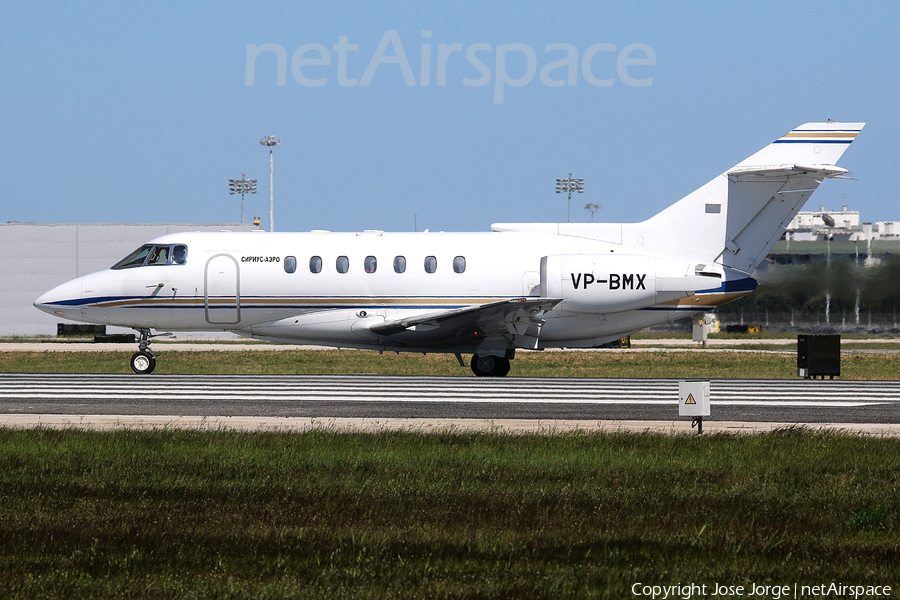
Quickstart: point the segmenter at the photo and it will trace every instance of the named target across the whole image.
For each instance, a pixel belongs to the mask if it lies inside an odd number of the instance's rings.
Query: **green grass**
[[[796,378],[796,356],[792,353],[773,354],[695,350],[656,352],[518,352],[509,376],[524,377],[622,377],[633,378],[664,377],[768,378],[787,379]],[[460,366],[451,354],[380,354],[370,351],[335,350],[225,351],[167,351],[160,344],[155,374],[318,374],[371,373],[397,375],[473,376],[470,368]],[[120,352],[0,352],[0,372],[125,373],[130,373],[129,358],[134,349],[125,348]],[[888,354],[850,354],[841,357],[842,379],[900,379],[900,356]]]
[[[796,345],[789,345],[773,343],[768,343],[766,339],[753,340],[749,338],[749,344],[746,340],[740,343],[724,344],[719,343],[707,345],[710,350],[729,350],[738,351],[757,350],[795,355],[796,351]],[[860,350],[872,350],[900,352],[900,342],[885,342],[858,340],[849,340],[843,339],[841,345],[842,351],[847,353]],[[702,348],[699,343],[687,339],[677,341],[676,344],[668,343],[655,343],[651,340],[647,340],[640,344],[634,344],[633,349],[664,349],[668,350],[683,349],[698,350]]]
[[[321,430],[298,434],[166,431],[92,432],[0,429],[0,598],[552,598],[581,597],[629,598],[632,583],[779,584],[835,582],[895,585],[900,577],[900,441],[790,430],[755,436],[673,436],[630,434],[514,435],[479,433],[343,433]]]
[[[801,330],[789,331],[781,331],[771,330],[764,328],[758,333],[732,333],[720,332],[707,334],[709,339],[725,340],[766,339],[789,339],[796,340],[798,335],[811,332]],[[645,330],[631,336],[634,339],[646,340],[661,339],[678,339],[690,341],[692,337],[692,331],[659,331]],[[877,341],[884,338],[897,339],[897,333],[887,333],[879,334],[842,331],[838,333],[843,341],[850,340],[864,340]]]

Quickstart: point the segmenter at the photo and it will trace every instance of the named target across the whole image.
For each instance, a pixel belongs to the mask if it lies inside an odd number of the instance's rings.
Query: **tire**
[[[509,359],[504,357],[494,357],[498,363],[498,370],[491,376],[500,377],[505,377],[509,372],[511,368],[511,364]]]
[[[507,375],[510,369],[510,362],[508,358],[488,355],[480,356],[476,354],[472,356],[471,369],[476,376],[483,377],[502,377]]]
[[[141,350],[135,353],[131,358],[130,364],[134,373],[139,374],[151,374],[155,368],[155,357],[150,352]]]

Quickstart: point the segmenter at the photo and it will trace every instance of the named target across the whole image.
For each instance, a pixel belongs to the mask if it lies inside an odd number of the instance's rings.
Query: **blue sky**
[[[246,215],[268,218],[268,152],[257,142],[265,135],[278,135],[283,144],[275,149],[275,230],[414,230],[486,231],[492,222],[565,222],[566,197],[554,193],[555,179],[571,173],[585,179],[585,192],[573,198],[573,221],[590,221],[585,202],[602,203],[596,221],[625,222],[644,220],[801,123],[829,119],[869,123],[839,163],[859,180],[826,182],[807,206],[856,209],[866,221],[900,220],[894,177],[900,88],[896,23],[900,22],[900,3],[782,2],[458,3],[333,1],[242,3],[17,3],[8,8],[0,32],[3,59],[0,170],[5,184],[0,221],[64,222],[215,223],[240,221],[240,198],[228,194],[228,178],[258,178],[259,194],[247,197]],[[285,82],[279,86],[276,52],[260,51],[248,86],[248,50],[265,46],[285,51]],[[502,70],[513,84],[496,86]],[[583,66],[585,54],[592,54],[587,74]]]

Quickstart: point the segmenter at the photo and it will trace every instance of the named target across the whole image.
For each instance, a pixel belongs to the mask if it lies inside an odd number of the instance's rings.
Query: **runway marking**
[[[212,402],[222,400],[280,403],[295,402],[349,401],[354,402],[528,404],[666,405],[678,403],[678,380],[616,379],[513,378],[492,380],[456,377],[403,377],[372,375],[326,376],[216,376],[172,375],[18,374],[0,373],[0,399],[24,401],[57,400],[75,404],[100,400],[139,400]],[[900,382],[869,381],[779,380],[722,380],[710,379],[710,405],[741,406],[848,408],[881,405],[900,402]]]
[[[254,396],[227,396],[231,400],[251,400],[259,402],[272,401],[317,401],[398,402],[414,403],[425,402],[503,404],[559,404],[660,405],[677,405],[677,400],[627,399],[593,399],[576,398],[554,399],[491,398],[478,398],[451,396],[444,396],[440,398],[426,397],[410,397],[383,395],[372,397],[361,397],[336,394],[325,396],[315,396],[311,395],[280,397]],[[775,406],[796,407],[804,406],[817,407],[861,407],[885,404],[876,402],[792,401],[718,401],[710,400],[711,405]],[[151,400],[213,401],[223,399],[223,396],[207,396],[187,395],[181,396],[141,395],[129,397],[136,399]],[[36,399],[78,399],[84,396],[44,395],[30,396]],[[95,400],[111,400],[127,398],[128,396],[101,394],[95,394],[90,397]],[[0,398],[21,398],[21,396],[11,396],[0,393]]]

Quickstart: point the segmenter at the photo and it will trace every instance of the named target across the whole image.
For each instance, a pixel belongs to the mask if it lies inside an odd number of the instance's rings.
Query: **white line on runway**
[[[276,403],[333,401],[427,403],[443,402],[517,404],[619,404],[677,404],[677,380],[532,378],[493,380],[451,377],[345,376],[200,376],[166,375],[138,379],[130,375],[72,374],[0,374],[0,399],[51,400],[73,403],[101,400],[164,401],[250,401]],[[764,380],[711,380],[711,405],[853,408],[889,404],[900,400],[900,383],[890,382]]]
[[[253,394],[218,394],[214,395],[198,394],[112,393],[98,391],[90,394],[65,392],[28,394],[28,399],[49,399],[75,401],[108,400],[118,399],[172,401],[219,401],[224,400],[266,402],[306,401],[310,402],[339,401],[372,402],[437,403],[534,404],[605,404],[616,405],[677,404],[677,398],[622,398],[571,396],[560,398],[535,398],[499,396],[478,397],[449,395],[433,396],[416,396],[385,393],[358,395],[336,392],[329,394],[306,394],[286,393],[279,395]],[[886,402],[801,400],[710,400],[710,405],[842,407],[859,407],[880,405]],[[14,399],[21,398],[21,395],[0,393],[0,398]]]

